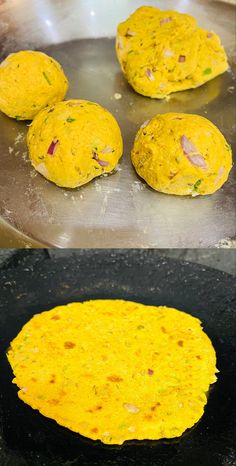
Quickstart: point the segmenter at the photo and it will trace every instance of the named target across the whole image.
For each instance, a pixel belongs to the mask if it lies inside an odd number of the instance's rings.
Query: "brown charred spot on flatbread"
[[[183,347],[183,342],[184,341],[180,340],[177,342],[178,346]]]
[[[119,382],[123,381],[123,378],[119,376],[113,375],[111,375],[107,377],[107,380],[113,382]]]
[[[102,406],[100,405],[98,405],[93,408],[88,409],[87,412],[92,413],[93,413],[102,409]]]
[[[53,374],[52,374],[50,379],[49,382],[50,384],[54,384],[55,382],[55,378],[57,377]]]
[[[56,399],[53,399],[49,400],[49,402],[50,404],[55,406],[59,404],[59,400]]]
[[[60,320],[60,316],[59,315],[56,315],[52,316],[51,320]]]
[[[65,349],[72,349],[77,345],[73,342],[67,341],[63,343],[65,344],[64,345]]]
[[[95,427],[91,429],[91,432],[94,433],[98,433],[98,428]]]
[[[106,355],[101,355],[101,358],[103,361],[107,361],[108,360],[108,356]]]
[[[161,331],[166,334],[167,332],[164,326],[161,326]]]
[[[154,411],[161,405],[160,402],[155,403],[151,408],[151,411]]]

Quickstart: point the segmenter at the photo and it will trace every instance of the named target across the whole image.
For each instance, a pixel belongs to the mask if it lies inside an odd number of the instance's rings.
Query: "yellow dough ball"
[[[219,38],[215,33],[199,28],[195,19],[191,16],[173,11],[162,11],[153,7],[142,7],[137,10],[125,21],[118,25],[116,47],[117,55],[123,71],[130,85],[140,94],[154,98],[164,98],[174,92],[198,87],[227,70],[228,66],[226,55]]]
[[[62,187],[74,188],[83,185],[101,174],[111,172],[115,167],[122,154],[123,147],[120,129],[113,115],[98,104],[84,100],[71,100],[60,102],[49,108],[43,109],[34,119],[29,129],[27,139],[30,159],[35,169],[49,180]]]
[[[66,77],[60,64],[51,57],[41,52],[28,50],[10,54],[0,65],[0,110],[9,116],[18,120],[22,120],[33,119],[38,112],[45,107],[53,104],[64,99],[66,93],[68,88],[68,82]]]
[[[168,113],[156,116],[151,120],[143,124],[137,134],[131,155],[133,164],[137,172],[153,189],[165,193],[179,195],[190,195],[194,196],[211,194],[218,190],[227,180],[232,164],[232,150],[222,134],[212,122],[198,115],[175,113]]]

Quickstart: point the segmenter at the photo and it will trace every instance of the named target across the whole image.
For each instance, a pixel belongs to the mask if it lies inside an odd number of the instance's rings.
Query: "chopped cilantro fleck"
[[[230,144],[226,143],[225,145],[227,150],[231,151],[232,150]]]
[[[203,71],[203,75],[207,75],[212,73],[212,69],[211,68],[207,68]]]
[[[69,117],[65,120],[69,123],[72,123],[70,122],[76,121],[76,119],[71,117]]]
[[[51,81],[50,80],[45,72],[42,72],[42,73],[44,77],[48,83],[50,85],[51,85]]]
[[[17,120],[21,120],[21,117],[19,116],[15,116],[16,121]]]
[[[143,325],[139,325],[138,324],[137,329],[141,330],[145,328]]]
[[[119,425],[118,426],[119,429],[123,429],[127,427],[127,424],[123,423]]]
[[[202,181],[200,178],[199,180],[196,180],[198,181],[194,184],[193,188],[196,192],[197,191]]]

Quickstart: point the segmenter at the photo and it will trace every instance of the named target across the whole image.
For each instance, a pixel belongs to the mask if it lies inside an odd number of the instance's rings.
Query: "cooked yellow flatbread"
[[[133,302],[118,300],[95,300],[82,303],[74,303],[63,306],[35,315],[23,328],[11,344],[7,355],[15,376],[13,381],[19,388],[18,394],[21,400],[59,424],[94,440],[98,439],[107,444],[121,444],[128,439],[156,439],[177,437],[197,422],[203,414],[209,386],[216,381],[216,355],[210,340],[202,330],[200,320],[186,313],[172,308],[149,306]]]

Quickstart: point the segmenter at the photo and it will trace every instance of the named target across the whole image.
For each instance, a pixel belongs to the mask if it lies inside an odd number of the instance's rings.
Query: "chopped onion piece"
[[[185,155],[186,154],[188,159],[191,164],[203,169],[207,169],[208,167],[203,157],[198,151],[195,145],[184,135],[181,138],[180,143],[181,141],[181,146]]]
[[[41,163],[35,167],[36,171],[37,171],[41,174],[46,177],[48,176],[48,171],[44,163]]]
[[[109,146],[107,146],[100,152],[104,154],[113,152],[113,148]]]
[[[133,426],[129,426],[127,430],[130,432],[135,432],[136,430],[137,429]]]
[[[167,23],[173,20],[172,19],[171,17],[166,17],[168,18],[164,18],[160,20],[160,25]]]
[[[109,165],[109,162],[107,161],[103,161],[105,160],[98,159],[97,162],[98,162],[100,166],[104,167]]]
[[[198,167],[203,169],[207,169],[208,167],[205,161],[205,160],[202,155],[198,154],[194,154],[192,155],[188,155],[187,157],[191,164]]]
[[[224,173],[224,167],[221,166],[219,170],[218,175],[220,178]]]
[[[195,145],[184,135],[181,138],[180,143],[181,141],[181,146],[185,154],[188,155],[192,153],[198,153],[198,151]]]
[[[154,81],[155,79],[155,78],[152,72],[148,67],[145,72],[146,76],[148,77],[150,81]]]
[[[215,184],[218,183],[218,182],[221,178],[223,176],[224,172],[225,171],[223,166],[221,166],[218,172],[218,174],[215,180]]]
[[[184,55],[180,55],[178,61],[181,63],[185,62],[186,58]]]
[[[109,162],[107,161],[102,160],[98,158],[97,154],[94,152],[93,153],[93,159],[97,161],[100,166],[104,167],[109,165]]]
[[[47,154],[52,155],[54,155],[55,152],[59,142],[59,140],[54,139],[51,143],[48,149]]]
[[[140,410],[136,405],[128,403],[124,403],[123,406],[128,412],[133,413],[138,413]]]
[[[174,54],[175,53],[171,50],[169,49],[165,49],[163,53],[165,57],[172,57]]]
[[[150,120],[146,120],[140,127],[141,128],[145,128],[148,124]]]
[[[148,368],[148,375],[151,376],[155,373],[154,372],[152,369]]]
[[[213,35],[213,33],[212,32],[208,32],[207,34],[207,38],[211,38]]]
[[[126,36],[131,36],[132,37],[137,35],[137,33],[132,31],[129,29],[128,29],[126,33]]]

